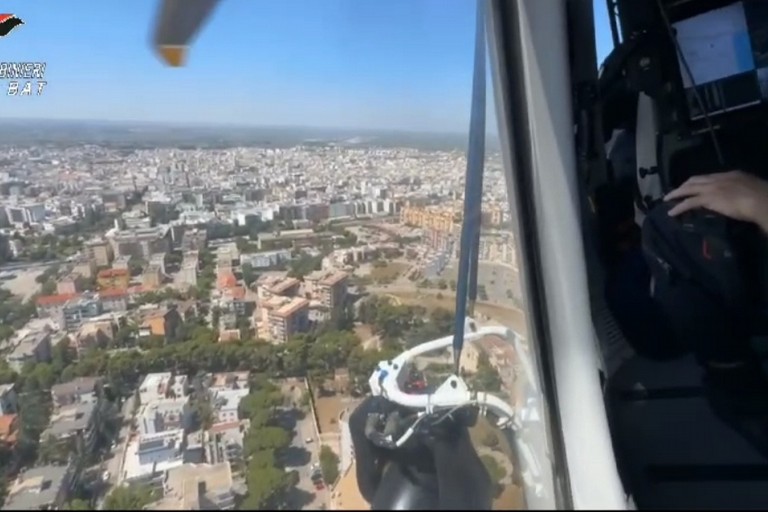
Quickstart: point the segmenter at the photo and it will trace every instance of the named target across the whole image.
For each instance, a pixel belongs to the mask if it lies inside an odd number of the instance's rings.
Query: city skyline
[[[471,85],[474,2],[460,0],[391,1],[384,8],[372,1],[353,2],[349,0],[260,2],[224,0],[192,46],[187,68],[165,69],[148,44],[158,0],[136,0],[128,15],[115,4],[75,1],[63,4],[42,0],[33,4],[12,0],[3,4],[3,10],[15,13],[27,23],[2,41],[4,60],[47,62],[46,77],[49,84],[43,96],[32,98],[3,98],[3,117],[25,119],[82,120],[174,124],[266,126],[457,133],[467,131]],[[596,2],[598,54],[602,59],[611,47],[603,2]],[[489,112],[488,125],[495,132],[495,117]],[[489,110],[494,109],[489,93]]]

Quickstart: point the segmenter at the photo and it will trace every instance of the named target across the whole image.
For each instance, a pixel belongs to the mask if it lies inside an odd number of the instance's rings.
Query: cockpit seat
[[[637,356],[624,362],[610,380],[606,392],[606,401],[619,469],[626,488],[632,490],[632,497],[639,509],[671,508],[718,509],[732,508],[747,509],[763,509],[768,507],[768,462],[741,437],[713,414],[701,387],[701,368],[692,356],[661,362]]]

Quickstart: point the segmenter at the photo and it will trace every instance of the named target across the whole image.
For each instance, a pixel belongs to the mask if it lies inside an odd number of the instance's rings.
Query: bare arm
[[[698,208],[705,208],[733,219],[755,223],[762,229],[764,233],[768,234],[768,182],[753,175],[738,171],[727,172],[693,177],[667,195],[664,200],[670,200],[681,199],[680,203],[671,209],[669,213],[673,216]]]

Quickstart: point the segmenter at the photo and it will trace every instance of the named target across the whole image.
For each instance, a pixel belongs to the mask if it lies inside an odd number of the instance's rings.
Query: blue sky
[[[424,130],[431,131],[467,131],[470,96],[475,2],[468,0],[223,0],[195,42],[186,68],[172,69],[162,66],[148,43],[159,0],[0,0],[0,12],[14,13],[26,22],[8,37],[0,39],[0,61],[47,61],[47,89],[42,97],[0,97],[0,116],[19,117],[158,121]],[[596,0],[599,54],[603,57],[609,49],[610,38],[603,0]]]

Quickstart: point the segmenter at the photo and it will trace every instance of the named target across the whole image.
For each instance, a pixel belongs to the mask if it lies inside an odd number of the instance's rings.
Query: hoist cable
[[[477,11],[471,110],[470,115],[469,140],[467,154],[467,164],[465,176],[463,217],[460,237],[459,266],[457,281],[453,347],[455,372],[459,373],[459,363],[464,340],[465,319],[468,311],[467,306],[468,298],[470,305],[469,312],[472,313],[477,298],[479,249],[482,209],[483,173],[485,155],[486,107],[486,56],[484,0],[477,0]]]

